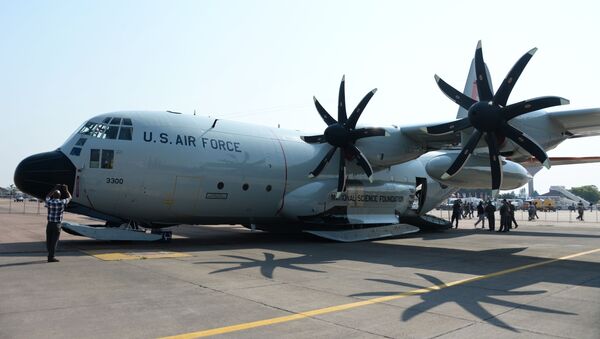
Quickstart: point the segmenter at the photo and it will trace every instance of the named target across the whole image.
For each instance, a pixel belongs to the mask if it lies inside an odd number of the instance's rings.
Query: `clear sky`
[[[377,125],[431,123],[454,119],[457,107],[438,90],[433,77],[435,73],[462,90],[477,41],[483,40],[484,55],[496,89],[517,58],[534,46],[539,48],[514,89],[509,102],[545,95],[558,95],[571,100],[571,108],[600,107],[600,41],[598,37],[599,1],[587,1],[307,1],[14,1],[0,1],[0,104],[2,116],[0,186],[11,185],[15,167],[20,160],[31,154],[56,149],[82,123],[93,115],[116,110],[173,110],[191,114],[195,109],[198,114],[316,132],[322,131],[325,125],[314,109],[311,96],[315,95],[327,109],[334,110],[340,78],[345,74],[347,105],[354,107],[366,92],[375,87],[379,89],[361,118],[361,124]],[[600,185],[598,164],[556,167],[541,171],[535,178],[536,189],[542,194],[551,185],[579,186],[589,184]],[[579,156],[600,155],[600,139],[595,137],[567,141],[548,154],[552,156]]]

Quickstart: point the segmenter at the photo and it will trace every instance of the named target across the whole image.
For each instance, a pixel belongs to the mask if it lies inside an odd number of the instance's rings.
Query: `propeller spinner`
[[[508,98],[515,84],[528,62],[538,49],[536,48],[531,49],[518,60],[509,72],[496,93],[492,93],[490,83],[483,58],[481,40],[476,47],[475,58],[476,84],[479,97],[479,102],[460,92],[435,75],[435,79],[439,87],[445,95],[462,107],[468,110],[468,116],[461,119],[427,128],[427,132],[431,134],[443,134],[460,131],[473,126],[474,131],[454,162],[442,176],[442,179],[446,179],[458,173],[473,152],[482,137],[485,139],[489,153],[492,178],[492,189],[496,194],[502,184],[502,168],[499,151],[498,138],[504,136],[510,139],[527,151],[546,167],[550,167],[548,157],[543,148],[523,132],[511,126],[508,121],[518,116],[545,108],[561,105],[568,104],[568,100],[560,97],[552,96],[547,96],[526,100],[506,106]]]
[[[345,92],[345,76],[343,76],[340,86],[338,104],[338,119],[336,120],[326,111],[315,97],[313,97],[317,111],[328,126],[322,135],[304,136],[302,138],[305,142],[313,144],[326,142],[332,146],[321,161],[313,171],[309,173],[309,178],[313,178],[318,176],[333,156],[338,148],[341,150],[340,156],[337,193],[338,198],[345,189],[346,175],[346,160],[356,159],[357,163],[364,171],[371,182],[373,171],[370,164],[364,155],[355,145],[356,140],[363,138],[377,136],[384,136],[387,134],[384,128],[355,128],[358,120],[367,104],[378,89],[374,89],[366,94],[348,118],[346,113]]]

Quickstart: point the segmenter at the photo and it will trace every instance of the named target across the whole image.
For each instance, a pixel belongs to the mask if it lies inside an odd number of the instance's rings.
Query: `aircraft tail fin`
[[[478,92],[476,82],[476,78],[475,61],[476,60],[472,59],[467,79],[463,93],[464,94],[475,100],[479,100]],[[459,107],[456,118],[459,119],[466,117],[468,113],[467,109]],[[491,77],[487,65],[485,66],[488,77],[490,80],[490,86],[492,86],[491,81]],[[493,88],[491,88],[492,92],[493,94]]]

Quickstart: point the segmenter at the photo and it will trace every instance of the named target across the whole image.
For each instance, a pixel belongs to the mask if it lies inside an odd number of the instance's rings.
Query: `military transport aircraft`
[[[275,230],[294,229],[341,241],[354,241],[409,233],[437,223],[427,213],[460,188],[473,188],[514,189],[527,183],[531,176],[523,164],[534,158],[546,167],[551,164],[546,152],[567,139],[600,134],[600,108],[551,112],[542,109],[569,103],[565,98],[547,96],[508,104],[508,98],[518,78],[537,49],[532,49],[517,61],[495,93],[493,89],[479,41],[464,91],[460,92],[436,75],[435,79],[441,91],[460,106],[456,121],[431,126],[379,127],[358,126],[358,120],[376,90],[369,92],[348,117],[345,98],[345,78],[341,80],[336,120],[315,97],[314,105],[327,126],[322,135],[307,135],[302,132],[169,112],[117,112],[98,115],[86,122],[57,150],[28,157],[19,164],[15,172],[15,184],[24,192],[42,199],[56,183],[67,183],[74,196],[68,210],[107,221],[103,228],[66,223],[66,231],[101,239],[139,239],[130,235],[145,229],[158,230],[178,224],[241,224],[252,229]]]

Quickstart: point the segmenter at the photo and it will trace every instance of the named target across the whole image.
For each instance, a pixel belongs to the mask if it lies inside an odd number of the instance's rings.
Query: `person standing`
[[[460,202],[460,200],[458,199],[454,201],[452,208],[451,222],[451,226],[453,225],[455,220],[456,220],[456,223],[455,228],[458,228],[458,223],[461,216],[462,210]]]
[[[581,200],[578,202],[577,209],[578,213],[578,217],[576,219],[580,220],[581,221],[585,221],[583,220],[584,210],[584,206],[582,201]]]
[[[509,210],[509,212],[510,216],[508,224],[509,224],[509,229],[513,228],[512,226],[513,222],[515,226],[514,229],[518,228],[518,225],[515,218],[515,206],[511,203],[508,204]]]
[[[489,227],[489,231],[494,231],[495,229],[495,213],[496,209],[491,200],[486,204],[485,210],[486,216],[488,220]]]
[[[536,210],[535,205],[533,202],[530,202],[528,208],[528,220],[531,221],[535,219],[535,213],[536,215],[535,208]]]
[[[72,197],[68,189],[68,185],[57,185],[47,194],[45,201],[48,211],[46,233],[46,243],[48,254],[48,262],[60,262],[55,256],[61,230],[61,225],[65,208],[70,201]]]
[[[485,211],[482,200],[481,200],[477,206],[477,214],[478,220],[474,225],[475,229],[476,228],[480,221],[482,224],[482,229],[485,228]]]
[[[508,206],[506,199],[503,199],[501,203],[500,212],[500,227],[498,231],[496,232],[507,232],[508,230],[509,213]]]

